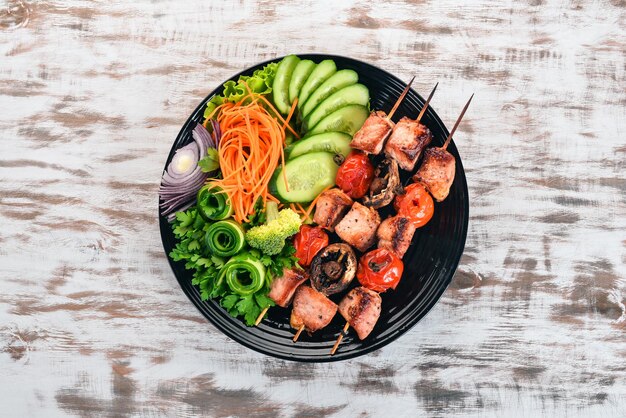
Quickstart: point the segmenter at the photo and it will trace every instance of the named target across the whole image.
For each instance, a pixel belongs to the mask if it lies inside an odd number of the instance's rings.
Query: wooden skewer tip
[[[348,321],[346,323],[343,329],[339,335],[330,353],[331,356],[334,355],[338,348],[340,344],[348,330],[349,326],[350,326]]]
[[[293,338],[293,340],[292,340],[294,343],[297,342],[298,339],[300,335],[304,329],[305,328],[304,323],[303,326],[302,324]]]
[[[414,76],[407,85],[397,100],[392,109],[387,116],[387,120],[391,120],[392,117],[395,112],[401,103],[408,92],[415,78],[415,76]]]
[[[436,84],[429,95],[429,96],[425,102],[423,107],[420,112],[416,120],[419,123],[429,106],[429,104],[438,86],[438,81]]]
[[[259,315],[256,320],[254,325],[257,326],[258,326],[269,309],[269,305],[268,307],[264,308]]]
[[[474,94],[472,94],[456,121],[442,148],[444,150],[446,150],[454,134],[470,104],[474,96]]]

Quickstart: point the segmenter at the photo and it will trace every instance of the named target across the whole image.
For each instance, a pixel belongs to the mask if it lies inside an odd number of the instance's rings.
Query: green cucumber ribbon
[[[222,191],[222,189],[218,187],[209,185],[206,185],[200,189],[197,196],[197,207],[200,214],[205,220],[222,220],[230,217],[233,213],[233,208],[228,199],[228,195]]]
[[[222,257],[233,256],[242,250],[245,244],[245,233],[241,225],[239,225],[235,220],[226,220],[224,221],[219,221],[211,225],[208,229],[205,236],[206,244],[212,254]]]
[[[225,280],[229,288],[235,293],[242,296],[250,295],[260,290],[265,283],[266,269],[260,260],[248,253],[243,253],[231,258],[220,271],[218,279],[218,285],[222,285]]]

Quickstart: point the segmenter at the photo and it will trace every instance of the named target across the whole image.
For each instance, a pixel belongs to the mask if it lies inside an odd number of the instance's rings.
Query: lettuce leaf
[[[222,104],[226,101],[231,102],[237,102],[247,93],[244,81],[248,85],[253,92],[258,94],[267,95],[272,92],[272,87],[278,66],[278,62],[273,62],[260,69],[255,70],[251,76],[240,76],[237,82],[230,80],[224,83],[222,95],[216,95],[208,102],[204,114],[204,118],[209,118],[212,114],[216,107]]]

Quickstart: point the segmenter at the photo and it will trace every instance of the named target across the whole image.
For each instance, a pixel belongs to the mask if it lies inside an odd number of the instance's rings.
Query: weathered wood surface
[[[626,5],[624,1],[441,2],[271,2],[142,1],[126,2],[0,0],[0,416],[383,416],[626,416]],[[424,321],[391,345],[368,356],[335,364],[302,364],[280,361],[248,350],[216,331],[183,295],[162,252],[156,218],[156,194],[163,163],[182,122],[201,99],[222,80],[253,63],[291,52],[329,52],[370,61],[406,79],[418,75],[414,86],[424,95],[437,80],[441,84],[432,106],[450,124],[472,91],[477,95],[456,137],[467,173],[471,197],[471,219],[466,251],[451,287]]]

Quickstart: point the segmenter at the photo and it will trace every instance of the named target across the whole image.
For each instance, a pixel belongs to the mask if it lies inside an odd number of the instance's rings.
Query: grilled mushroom
[[[311,282],[313,287],[320,292],[327,296],[343,291],[348,286],[355,276],[357,265],[355,253],[349,245],[341,243],[336,243],[328,246],[315,256],[311,264]]]
[[[370,186],[368,195],[364,196],[363,205],[377,209],[386,206],[393,200],[394,196],[402,191],[400,183],[398,164],[396,161],[390,158],[386,158],[377,165],[375,172],[375,177]]]

